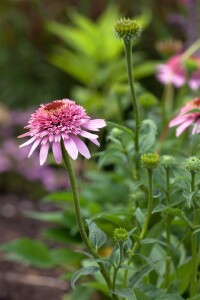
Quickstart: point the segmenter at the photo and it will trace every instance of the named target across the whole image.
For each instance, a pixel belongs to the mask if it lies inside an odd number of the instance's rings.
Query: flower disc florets
[[[175,158],[173,156],[167,155],[163,155],[162,157],[161,155],[160,161],[160,165],[166,169],[171,168],[172,168],[177,165]]]
[[[191,172],[196,173],[200,171],[200,159],[197,157],[193,156],[191,157],[190,157],[187,159],[185,165],[186,163],[186,168]]]
[[[141,25],[135,20],[128,19],[124,18],[123,18],[119,20],[118,20],[115,25],[114,28],[115,34],[119,39],[123,39],[125,43],[126,42],[128,43],[131,42],[133,40],[137,40],[140,38],[142,30]]]
[[[121,243],[125,241],[125,239],[126,241],[128,237],[128,233],[126,229],[122,228],[116,228],[113,233],[113,237],[115,241]]]
[[[92,120],[87,114],[82,106],[78,105],[73,101],[68,99],[61,99],[63,100],[58,100],[42,105],[32,114],[27,126],[28,132],[20,136],[20,138],[30,136],[31,138],[19,147],[26,146],[32,144],[29,154],[30,157],[35,150],[40,144],[40,164],[42,165],[46,161],[50,145],[52,146],[53,154],[57,163],[61,163],[62,159],[62,155],[61,142],[62,142],[66,150],[73,160],[77,159],[79,151],[86,159],[90,158],[90,154],[88,149],[84,142],[79,137],[79,136],[87,138],[97,145],[99,146],[98,135],[91,133],[85,130],[97,131],[106,125],[105,121],[101,119],[96,119]]]
[[[159,160],[159,155],[156,153],[146,153],[141,156],[141,162],[144,168],[149,169],[147,170],[152,170],[157,167]]]

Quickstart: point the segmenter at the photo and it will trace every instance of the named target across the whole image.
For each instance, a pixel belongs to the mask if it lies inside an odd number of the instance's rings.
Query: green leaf
[[[81,277],[79,276],[85,275],[83,276],[87,275],[91,275],[100,270],[99,269],[99,268],[95,266],[89,266],[87,267],[81,268],[81,269],[74,273],[73,277],[72,275],[71,284],[73,289],[75,289],[75,285],[76,281]]]
[[[138,206],[135,212],[135,214],[136,218],[140,225],[142,227],[145,221],[145,216],[142,210],[141,210]]]
[[[89,230],[89,238],[94,247],[97,249],[104,245],[105,244],[107,240],[107,236],[106,235],[95,223],[90,220],[87,220],[87,222]]]
[[[107,286],[107,285],[104,284],[99,282],[93,281],[95,282],[91,281],[93,282],[89,281],[91,282],[86,282],[82,284],[84,286],[94,288],[94,289],[99,291],[106,295],[106,296],[110,297],[110,292]]]
[[[118,290],[115,292],[113,293],[121,297],[123,297],[128,300],[137,300],[136,296],[132,289],[128,288],[123,288],[125,289]]]
[[[143,121],[142,121],[140,129],[140,140],[139,138],[140,149],[141,153],[144,153],[150,150],[153,146],[155,144],[157,132],[157,127],[153,120],[147,119]]]
[[[183,294],[188,288],[190,284],[191,279],[192,267],[192,260],[190,259],[183,264],[178,267],[170,277],[170,281],[173,282],[177,280],[177,289],[180,294]]]
[[[70,266],[68,265],[80,264],[80,262],[83,258],[83,255],[80,254],[68,248],[58,248],[60,249],[55,249],[51,250],[50,254],[53,261],[55,265],[63,266],[65,265]]]
[[[30,264],[32,266],[42,268],[50,268],[54,266],[54,261],[53,261],[51,256],[50,251],[45,244],[40,241],[35,241],[28,238],[22,238],[14,240],[8,243],[3,244],[0,248],[2,251],[8,253],[8,258],[11,258],[18,261]]]
[[[133,276],[130,278],[129,283],[129,287],[132,288],[143,276],[148,275],[148,273],[152,271],[153,270],[153,266],[151,265],[144,265],[146,266],[142,267],[139,271],[135,272]]]
[[[200,294],[199,294],[195,295],[195,296],[191,298],[187,298],[187,300],[199,300],[200,298]]]
[[[114,262],[110,259],[108,259],[104,258],[106,259],[101,258],[97,259],[93,258],[89,260],[89,261],[93,262],[97,262],[98,263],[99,262],[105,264],[105,265],[108,264],[114,267],[115,267]]]
[[[147,239],[143,239],[140,243],[144,245],[147,244],[153,244],[157,243],[161,245],[166,247],[168,245],[164,242],[159,240],[160,239],[150,238],[145,238]]]
[[[145,62],[141,64],[134,67],[134,77],[136,80],[147,77],[147,76],[154,75],[155,73],[156,68],[158,64],[158,62],[154,61],[149,61]]]
[[[167,295],[162,295],[155,299],[158,300],[184,300],[180,295],[176,294],[165,294]]]

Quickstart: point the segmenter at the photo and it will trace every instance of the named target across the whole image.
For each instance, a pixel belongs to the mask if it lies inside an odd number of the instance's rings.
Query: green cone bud
[[[115,34],[117,38],[125,40],[123,41],[127,43],[128,43],[134,40],[138,40],[140,38],[142,30],[141,26],[136,20],[132,20],[128,18],[121,18],[121,19],[117,21],[114,27]]]
[[[113,233],[113,237],[115,241],[121,243],[127,240],[128,236],[128,233],[126,229],[122,228],[116,228]]]
[[[191,172],[196,173],[200,171],[200,159],[197,157],[193,156],[191,157],[190,157],[187,159],[185,165],[186,163],[186,168]]]
[[[146,153],[141,156],[141,162],[143,167],[149,170],[152,170],[157,167],[159,160],[159,155],[156,153]]]
[[[164,155],[162,156],[161,156],[160,160],[160,164],[163,168],[168,169],[172,168],[177,165],[176,161],[174,157],[169,155]]]

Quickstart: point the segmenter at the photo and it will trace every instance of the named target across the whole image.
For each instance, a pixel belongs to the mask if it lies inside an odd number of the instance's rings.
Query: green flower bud
[[[141,156],[141,162],[143,167],[149,170],[152,170],[157,167],[159,160],[159,155],[156,153],[146,153]]]
[[[160,160],[160,164],[163,168],[168,169],[168,168],[172,168],[177,165],[176,161],[174,157],[169,155],[165,155],[161,156]]]
[[[117,38],[125,40],[123,41],[127,43],[128,43],[134,40],[138,40],[140,38],[142,30],[141,25],[135,20],[128,19],[124,18],[122,19],[121,17],[121,19],[117,21],[114,27],[115,34]]]
[[[143,191],[139,190],[134,190],[136,191],[132,191],[130,195],[130,201],[133,201],[135,203],[139,203],[143,202],[146,198],[146,195]]]
[[[122,135],[123,135],[123,131],[121,129],[117,128],[113,128],[111,132],[111,136],[116,139],[121,139]]]
[[[197,157],[194,156],[190,157],[187,159],[185,164],[187,169],[192,173],[196,173],[200,171],[200,159]]]
[[[122,228],[116,228],[113,233],[113,237],[115,241],[121,243],[125,242],[128,238],[128,233],[126,229]]]

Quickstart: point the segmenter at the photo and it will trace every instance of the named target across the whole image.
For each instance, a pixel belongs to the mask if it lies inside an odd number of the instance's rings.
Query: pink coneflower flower
[[[47,158],[50,145],[51,144],[54,158],[59,165],[62,161],[62,156],[61,141],[62,141],[66,150],[73,160],[77,159],[79,151],[85,158],[90,159],[90,153],[87,147],[80,137],[85,137],[98,146],[99,146],[98,138],[98,134],[93,134],[87,131],[97,131],[101,128],[106,126],[105,120],[99,119],[91,119],[87,114],[82,106],[78,105],[73,101],[68,99],[61,100],[58,100],[42,105],[32,114],[27,126],[25,128],[30,130],[26,133],[18,137],[20,138],[30,136],[31,138],[19,147],[23,147],[32,144],[29,154],[29,158],[38,146],[40,146],[40,156],[39,154],[40,165],[43,165]]]
[[[187,82],[189,86],[192,90],[197,90],[200,86],[200,58],[198,57],[191,57],[187,60],[183,62],[182,55],[176,55],[172,57],[164,64],[162,64],[158,65],[157,70],[157,74],[156,76],[159,81],[164,84],[171,84],[178,88],[182,86]],[[189,70],[189,66],[187,70],[186,64],[188,63],[193,64],[193,66],[194,70]]]
[[[179,87],[185,84],[186,80],[186,73],[182,64],[181,57],[181,55],[176,55],[172,57],[165,63],[167,64],[162,64],[158,65],[157,70],[157,78],[161,83],[166,84],[172,84],[176,87]]]
[[[193,127],[192,134],[195,134],[200,133],[200,98],[198,98],[196,99],[188,102],[180,111],[179,115],[170,121],[169,126],[170,128],[176,126],[178,126],[176,132],[176,137],[179,137],[189,126],[194,125]],[[197,111],[193,111],[195,110],[199,110],[199,112]]]

